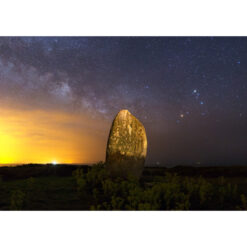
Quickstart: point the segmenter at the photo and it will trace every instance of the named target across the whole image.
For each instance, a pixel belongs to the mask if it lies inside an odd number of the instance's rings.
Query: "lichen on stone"
[[[107,168],[112,175],[117,176],[124,176],[133,175],[139,177],[141,174],[144,167],[145,160],[147,151],[147,141],[146,132],[144,127],[142,123],[127,110],[121,110],[117,115],[114,120],[112,124],[108,140],[106,154],[106,160]]]

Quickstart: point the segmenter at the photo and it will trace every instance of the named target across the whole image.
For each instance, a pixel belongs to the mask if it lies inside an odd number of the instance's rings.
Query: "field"
[[[127,179],[119,178],[111,178],[107,173],[102,162],[93,166],[63,165],[26,165],[14,167],[0,167],[0,210],[247,210],[247,167],[242,166],[222,167],[188,167],[182,166],[171,168],[145,168],[142,177],[138,180],[130,175]]]

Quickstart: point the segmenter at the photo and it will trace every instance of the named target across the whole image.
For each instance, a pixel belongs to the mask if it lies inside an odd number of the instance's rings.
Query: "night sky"
[[[143,123],[146,129],[148,140],[148,151],[146,164],[183,165],[206,164],[247,164],[247,38],[242,37],[44,37],[0,37],[0,163],[34,162],[43,163],[55,160],[62,163],[88,163],[104,160],[107,140],[112,120],[121,109],[127,109]]]

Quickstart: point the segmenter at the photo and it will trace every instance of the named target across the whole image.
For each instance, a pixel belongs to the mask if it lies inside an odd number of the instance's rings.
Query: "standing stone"
[[[137,177],[141,176],[144,166],[147,150],[147,139],[145,129],[142,123],[127,110],[121,110],[117,115],[114,120],[112,124],[108,140],[106,154],[106,166],[111,175],[114,176],[126,177],[130,175]]]

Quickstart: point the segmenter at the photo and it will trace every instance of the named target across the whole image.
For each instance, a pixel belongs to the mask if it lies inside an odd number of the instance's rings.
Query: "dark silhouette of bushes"
[[[24,201],[25,197],[25,193],[20,190],[14,190],[14,192],[13,190],[11,194],[10,205],[10,210],[19,210],[23,209]]]
[[[39,166],[32,165],[16,167],[0,168],[0,189],[0,210],[7,210],[106,210],[247,210],[247,179],[243,176],[231,176],[237,172],[233,166],[231,175],[229,168],[217,168],[215,172],[221,176],[209,176],[213,168],[202,168],[200,175],[195,175],[195,169],[185,167],[169,168],[145,168],[143,175],[140,179],[130,175],[127,178],[115,177],[110,176],[105,168],[105,164],[102,162],[92,166],[76,166],[56,165],[56,172],[53,165]],[[196,174],[198,174],[199,168],[196,168]],[[226,175],[223,174],[226,169]]]
[[[189,177],[179,176],[175,173],[166,172],[163,177],[160,176],[154,177],[152,182],[146,182],[130,176],[126,179],[120,178],[113,178],[109,176],[104,168],[102,163],[92,167],[86,175],[78,175],[84,178],[84,188],[87,192],[93,195],[94,204],[89,208],[93,210],[226,210],[247,209],[247,200],[244,194],[240,195],[236,184],[231,184],[222,176],[211,181],[209,179],[201,177]],[[80,174],[77,170],[75,173]]]

